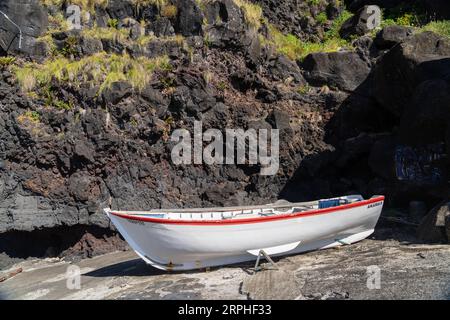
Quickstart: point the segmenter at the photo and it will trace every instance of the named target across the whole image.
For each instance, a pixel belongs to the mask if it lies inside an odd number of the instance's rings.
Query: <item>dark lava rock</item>
[[[407,39],[413,35],[413,28],[395,25],[391,25],[393,26],[388,26],[382,29],[377,35],[375,39],[375,43],[378,48],[382,50],[389,49],[395,45]]]
[[[369,36],[368,35],[360,37],[353,42],[353,46],[355,47],[355,50],[358,54],[361,57],[366,61],[367,61],[371,68],[375,65],[377,59],[380,55],[383,52],[374,44],[374,40]]]
[[[403,143],[410,145],[424,145],[442,142],[446,142],[450,147],[450,139],[449,135],[450,129],[450,78],[444,79],[428,80],[423,82],[416,87],[410,101],[406,106],[400,121],[399,136],[399,140]],[[450,73],[450,58],[444,67],[447,67]]]
[[[199,75],[190,74],[187,72],[180,75],[181,86],[177,87],[172,97],[169,107],[170,110],[176,113],[186,112],[190,115],[200,116],[199,114],[212,108],[217,102],[211,87],[205,82],[204,78]]]
[[[297,64],[286,57],[281,55],[269,63],[269,67],[274,80],[279,80],[284,81],[291,76],[297,83],[304,84],[305,81]]]
[[[448,220],[450,216],[450,203],[446,200],[435,207],[423,218],[417,231],[418,237],[422,240],[427,242],[438,243],[450,243],[450,238],[447,238],[446,225],[448,229]]]
[[[175,35],[175,31],[173,26],[171,22],[168,18],[164,17],[161,17],[155,21],[149,26],[149,30],[153,32],[155,36],[160,37],[167,37]]]
[[[177,14],[175,26],[175,31],[182,34],[184,36],[194,36],[202,34],[203,14],[197,4],[194,0],[179,0],[175,2],[177,9]]]
[[[131,95],[132,93],[132,87],[128,82],[124,81],[118,81],[111,84],[111,87],[105,89],[103,93],[102,94],[103,101],[107,104],[113,104],[113,105],[118,103],[123,99]]]
[[[320,86],[324,85],[333,86],[343,90],[353,91],[366,80],[371,70],[367,62],[362,59],[356,52],[332,52],[330,53],[314,53],[307,56],[300,66],[306,71],[304,75],[306,80],[311,84],[315,86]]]
[[[107,6],[106,10],[111,18],[114,19],[121,20],[128,17],[133,17],[133,7],[132,3],[128,0],[109,0]]]
[[[8,53],[19,53],[32,54],[36,43],[36,39],[45,32],[48,22],[47,12],[43,8],[38,0],[2,0],[0,3],[0,10],[6,14],[13,22],[21,27],[23,35],[21,49],[19,49],[19,29],[1,14],[0,16],[0,49]]]
[[[387,180],[393,180],[395,177],[395,173],[394,152],[396,144],[391,137],[387,137],[380,140],[375,143],[372,148],[369,156],[368,163],[370,167],[378,176],[382,177]]]
[[[161,94],[161,92],[155,89],[150,86],[147,86],[142,90],[141,95],[149,104],[157,110],[157,115],[162,116],[165,112],[169,104],[168,100]]]
[[[208,44],[212,46],[223,47],[231,46],[232,47],[242,47],[242,38],[246,30],[244,14],[240,8],[231,0],[219,0],[217,1],[209,2],[207,3],[205,16],[207,23],[205,30],[207,38]]]
[[[449,76],[450,68],[450,42],[448,39],[431,32],[424,32],[416,35],[394,47],[381,58],[374,71],[374,97],[381,105],[395,115],[400,116],[409,104],[418,84],[424,81],[434,79],[444,79]]]
[[[274,110],[267,118],[266,121],[271,124],[272,128],[283,130],[287,129],[291,129],[290,122],[290,115],[278,110]]]
[[[103,46],[101,40],[88,37],[84,37],[80,38],[80,46],[82,55],[91,55],[102,51],[103,50]]]

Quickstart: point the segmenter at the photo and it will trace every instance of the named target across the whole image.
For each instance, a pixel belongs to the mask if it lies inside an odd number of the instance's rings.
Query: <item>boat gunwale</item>
[[[251,218],[231,219],[209,220],[189,220],[177,219],[155,218],[120,213],[109,209],[109,213],[118,217],[130,220],[146,222],[158,224],[192,225],[200,225],[204,226],[209,225],[233,225],[240,224],[259,223],[282,220],[325,214],[363,206],[373,203],[384,201],[385,197],[383,196],[377,196],[372,198],[338,206],[320,209],[316,209],[294,213],[282,214],[278,215],[253,217]]]

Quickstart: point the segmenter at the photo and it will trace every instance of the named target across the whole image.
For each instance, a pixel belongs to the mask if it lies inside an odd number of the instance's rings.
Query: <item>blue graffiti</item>
[[[430,184],[437,184],[442,182],[444,178],[442,171],[436,164],[437,161],[446,157],[445,146],[442,142],[438,144],[434,144],[421,147],[401,146],[397,146],[395,152],[395,159],[396,175],[398,180]]]

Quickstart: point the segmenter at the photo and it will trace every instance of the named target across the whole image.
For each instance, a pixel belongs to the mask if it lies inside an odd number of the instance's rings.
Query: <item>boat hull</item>
[[[263,249],[270,255],[286,255],[319,249],[323,249],[359,241],[367,237],[373,232],[381,212],[384,197],[362,201],[356,205],[346,205],[339,207],[274,218],[245,220],[206,222],[168,221],[164,222],[138,217],[131,217],[118,214],[110,211],[106,212],[123,237],[141,258],[149,264],[159,269],[166,270],[186,270],[237,263],[247,261],[255,260],[258,251]]]

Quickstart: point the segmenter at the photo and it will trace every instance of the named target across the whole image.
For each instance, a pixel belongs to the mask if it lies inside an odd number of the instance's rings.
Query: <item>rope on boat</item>
[[[11,23],[19,30],[19,41],[18,48],[21,49],[22,47],[22,41],[23,37],[22,34],[22,29],[13,21],[9,18],[7,14],[0,10],[0,13]]]

